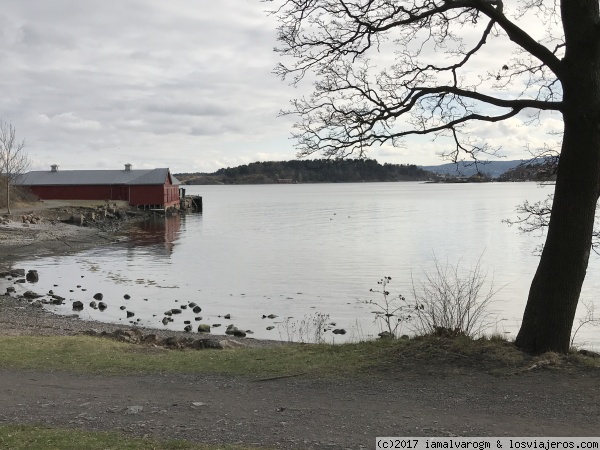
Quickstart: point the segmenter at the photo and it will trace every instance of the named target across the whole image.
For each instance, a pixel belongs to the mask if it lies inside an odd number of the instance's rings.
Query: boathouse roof
[[[31,171],[22,175],[15,180],[14,184],[23,186],[78,185],[163,185],[169,177],[171,184],[176,185],[182,184],[170,172],[168,168],[144,169],[132,170],[134,169],[114,170],[67,170],[61,171],[57,169],[57,166],[53,166],[52,170],[46,171]]]

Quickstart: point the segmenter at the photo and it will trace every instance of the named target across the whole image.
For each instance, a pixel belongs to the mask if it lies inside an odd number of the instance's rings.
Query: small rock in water
[[[129,299],[131,298],[130,295],[126,294],[124,295],[124,299],[128,300]]]
[[[219,327],[222,325],[219,323],[215,324],[212,325],[213,328],[218,327]]]
[[[193,308],[193,312],[197,314],[201,312],[202,310],[200,306],[196,306]]]
[[[200,324],[198,327],[198,332],[206,332],[210,333],[211,328],[210,325],[206,324]]]
[[[191,325],[187,325],[184,327],[184,331],[187,332],[191,332],[193,328],[192,327]]]
[[[187,309],[187,305],[181,305],[180,307],[182,310]]]
[[[96,309],[98,308],[96,301],[91,301],[89,305],[91,308]]]
[[[103,294],[101,293],[97,293],[92,297],[96,300],[102,300],[103,298]]]
[[[245,332],[241,330],[236,329],[233,334],[236,337],[246,337],[246,332]]]
[[[73,310],[82,310],[84,306],[82,302],[80,301],[74,301],[72,305]]]
[[[31,283],[35,283],[39,281],[39,276],[37,271],[35,270],[29,270],[26,276],[26,280]]]
[[[339,334],[343,335],[346,334],[346,330],[344,329],[334,329],[332,333],[335,334]]]
[[[184,324],[189,324],[192,322],[190,320],[186,320],[185,319]]]
[[[103,302],[99,302],[98,305],[99,310],[103,311],[104,310],[107,308],[107,304]]]
[[[267,328],[265,329],[269,331],[274,329],[276,327],[272,326],[267,326],[269,327],[265,327]]]
[[[126,306],[120,306],[120,310],[125,310],[126,308]]]
[[[224,318],[227,319],[231,319],[231,315],[230,314],[226,314],[225,316],[224,314]]]
[[[162,320],[163,325],[167,325],[169,323],[169,319],[168,317],[164,317]]]
[[[187,305],[191,308],[193,308],[198,305],[194,302],[191,302]]]
[[[195,321],[201,321],[203,318],[200,316],[196,317],[195,316]]]
[[[134,316],[135,314],[134,312],[128,311],[127,312],[127,318],[130,318]]]
[[[278,317],[277,315],[271,314],[267,316],[269,319],[274,319]]]
[[[173,308],[175,309],[171,309],[172,314],[181,314],[182,312],[182,310],[181,309]]]

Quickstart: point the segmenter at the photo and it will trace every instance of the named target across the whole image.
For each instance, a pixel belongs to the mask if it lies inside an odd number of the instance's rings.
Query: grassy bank
[[[90,373],[150,373],[163,372],[186,373],[214,373],[255,376],[278,376],[304,373],[316,376],[331,376],[339,374],[340,370],[349,375],[364,373],[375,367],[386,363],[403,344],[398,341],[375,341],[358,344],[338,345],[306,345],[300,344],[261,349],[251,348],[232,350],[174,350],[121,343],[112,340],[85,336],[67,337],[0,337],[0,367],[9,368],[47,370],[60,370]]]
[[[53,429],[44,427],[32,426],[0,426],[0,448],[15,450],[78,450],[82,449],[93,450],[243,450],[248,447],[221,445],[201,445],[179,440],[160,441],[152,439],[127,437],[119,433],[110,432],[87,432],[72,430]]]
[[[138,373],[212,373],[258,377],[271,377],[297,375],[312,377],[358,377],[379,372],[391,372],[403,365],[427,364],[478,367],[486,371],[512,372],[525,369],[544,361],[544,365],[600,367],[600,360],[576,355],[561,356],[553,354],[534,357],[521,352],[510,343],[496,339],[472,339],[461,337],[452,339],[431,337],[411,340],[382,340],[340,345],[306,345],[300,344],[258,349],[249,348],[232,350],[174,350],[121,343],[107,339],[85,336],[69,337],[0,337],[0,368],[44,370],[60,370],[82,373],[117,374]]]

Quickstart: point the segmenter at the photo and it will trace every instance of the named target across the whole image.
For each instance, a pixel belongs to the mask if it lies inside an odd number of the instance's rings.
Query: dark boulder
[[[31,283],[35,283],[39,281],[39,276],[37,271],[35,270],[30,270],[27,272],[26,279],[27,281]]]

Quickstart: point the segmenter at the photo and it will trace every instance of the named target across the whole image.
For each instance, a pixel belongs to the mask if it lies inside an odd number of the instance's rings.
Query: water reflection
[[[132,224],[120,234],[128,237],[128,257],[135,257],[140,250],[146,253],[152,253],[154,256],[170,258],[181,237],[182,227],[183,229],[186,215],[176,215],[168,217],[155,216],[145,221]]]

